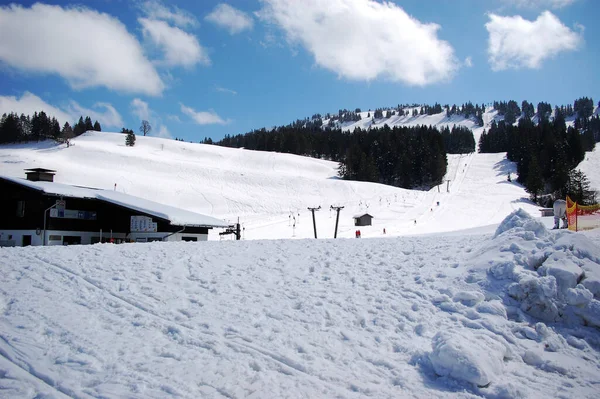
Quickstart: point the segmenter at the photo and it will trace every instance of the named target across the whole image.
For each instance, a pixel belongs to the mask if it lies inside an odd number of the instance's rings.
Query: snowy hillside
[[[404,126],[408,127],[425,125],[428,126],[434,126],[440,129],[445,127],[462,126],[466,127],[472,130],[477,144],[484,129],[488,129],[493,120],[503,120],[503,117],[498,115],[498,112],[489,106],[483,116],[484,124],[483,128],[476,124],[474,118],[466,118],[461,115],[453,115],[447,118],[446,111],[441,113],[432,115],[422,115],[412,116],[413,108],[403,108],[404,112],[408,111],[410,115],[394,115],[389,118],[380,118],[376,119],[372,118],[373,111],[360,112],[361,120],[356,122],[342,122],[336,121],[336,125],[345,131],[352,131],[356,128],[366,129],[371,128],[380,128],[387,124],[389,127],[400,126]],[[323,119],[324,126],[329,125],[329,119]],[[384,109],[384,116],[387,109]]]
[[[513,210],[521,207],[533,215],[538,216],[537,207],[527,200],[528,195],[519,184],[507,182],[507,174],[514,171],[514,165],[506,160],[503,154],[450,155],[446,183],[427,192],[407,190],[373,183],[344,181],[337,178],[337,163],[293,155],[252,151],[139,136],[134,147],[125,147],[123,134],[90,132],[73,140],[74,145],[69,148],[48,142],[0,146],[1,174],[24,178],[24,168],[41,167],[57,170],[55,182],[109,189],[114,189],[151,200],[235,222],[239,216],[244,229],[244,239],[277,238],[313,238],[312,218],[307,208],[321,206],[321,210],[315,213],[319,238],[333,238],[336,213],[330,210],[330,205],[346,207],[340,213],[338,237],[354,237],[353,216],[366,212],[374,216],[373,226],[361,228],[362,237],[381,237],[385,227],[387,236],[409,235],[470,229],[497,224]],[[214,230],[209,239],[220,239]]]
[[[484,130],[488,130],[493,120],[497,122],[504,120],[504,116],[500,115],[493,107],[488,106],[482,116],[483,126],[479,126],[476,122],[474,117],[466,118],[463,115],[455,114],[448,117],[445,110],[440,113],[432,115],[419,115],[413,116],[413,110],[419,111],[421,107],[411,107],[402,109],[402,115],[397,114],[387,118],[373,118],[374,112],[370,111],[356,113],[361,116],[361,120],[356,122],[342,122],[335,120],[334,125],[345,131],[352,131],[356,128],[366,129],[373,128],[380,128],[387,124],[389,127],[400,126],[404,126],[408,127],[425,125],[428,126],[434,126],[440,129],[447,127],[451,129],[454,126],[463,126],[472,130],[475,138],[475,142],[478,143],[480,137]],[[575,117],[566,117],[566,123],[568,127],[574,125]],[[328,126],[331,120],[326,118],[322,121],[324,126]],[[536,115],[531,119],[534,123],[538,124],[538,116]],[[385,116],[387,111],[397,111],[391,108],[382,110]],[[597,106],[594,111],[594,116],[600,112]],[[518,116],[516,124],[523,116]],[[553,119],[555,110],[549,118]]]
[[[0,248],[0,396],[8,398],[413,398],[596,398],[600,397],[600,232],[550,231],[520,210],[502,222],[495,235],[444,235],[374,239],[238,241],[187,243],[161,243],[56,247]]]
[[[594,151],[586,153],[584,161],[582,161],[578,167],[582,172],[584,172],[590,182],[591,187],[597,191],[600,191],[600,150],[598,142]]]

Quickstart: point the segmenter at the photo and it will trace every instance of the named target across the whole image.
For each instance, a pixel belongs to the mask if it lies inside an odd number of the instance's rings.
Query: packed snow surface
[[[598,144],[597,144],[595,149],[591,152],[587,152],[585,155],[585,158],[578,167],[585,174],[589,181],[592,188],[597,191],[600,191],[600,150]]]
[[[127,194],[234,223],[240,218],[244,239],[314,238],[312,216],[308,208],[322,208],[314,213],[318,238],[334,238],[336,214],[330,206],[342,206],[337,237],[355,237],[354,215],[368,213],[374,217],[372,226],[360,227],[362,237],[379,237],[388,236],[412,235],[475,229],[496,225],[513,210],[522,208],[534,215],[539,215],[538,207],[529,201],[523,187],[515,182],[515,165],[505,159],[505,154],[481,154],[449,155],[447,173],[442,184],[427,191],[411,190],[371,183],[341,180],[337,176],[339,163],[288,154],[259,152],[139,136],[134,147],[125,146],[125,134],[89,132],[73,140],[74,145],[69,148],[49,142],[1,146],[0,151],[0,174],[16,178],[24,178],[24,168],[41,167],[56,170],[55,181],[64,184],[90,187]],[[209,240],[219,240],[218,230],[212,230]],[[512,182],[506,181],[510,172],[513,177]]]
[[[300,397],[323,398],[457,398],[596,398],[600,396],[600,232],[577,233],[549,229],[520,209],[505,219],[494,234],[442,235],[367,239],[281,240],[161,243],[56,247],[0,248],[0,396],[10,398],[296,398]]]

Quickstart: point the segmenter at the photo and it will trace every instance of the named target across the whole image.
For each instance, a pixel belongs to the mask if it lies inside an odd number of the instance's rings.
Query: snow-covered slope
[[[483,131],[489,129],[492,121],[498,122],[504,120],[504,116],[499,114],[493,107],[488,106],[482,116],[483,122],[483,126],[479,126],[476,122],[474,117],[466,118],[462,115],[453,115],[447,118],[445,110],[439,114],[429,115],[419,115],[413,116],[413,110],[420,111],[421,107],[413,108],[402,108],[403,115],[394,115],[388,118],[373,119],[373,111],[360,112],[361,120],[356,122],[342,122],[335,120],[334,125],[345,131],[354,131],[355,128],[367,129],[371,128],[380,128],[387,124],[389,127],[400,126],[404,126],[408,127],[425,125],[428,126],[434,126],[439,129],[447,127],[451,129],[454,126],[463,126],[472,130],[474,135],[475,141],[477,144]],[[565,118],[567,126],[573,126],[575,121],[575,116]],[[323,125],[328,126],[331,119],[323,119]],[[531,119],[534,123],[538,124],[538,116],[536,115]],[[386,115],[386,111],[395,111],[395,109],[384,109],[382,114]],[[594,115],[598,115],[599,109],[597,106],[594,111]],[[523,116],[518,116],[516,124]],[[555,110],[549,118],[553,119]],[[409,115],[404,114],[408,111]]]
[[[90,132],[73,140],[74,145],[68,148],[47,142],[0,146],[0,174],[15,177],[24,177],[24,168],[41,167],[57,170],[55,182],[100,188],[118,191],[234,222],[240,217],[246,239],[273,238],[309,238],[313,236],[312,216],[306,208],[322,206],[315,214],[319,238],[334,237],[335,213],[329,209],[331,205],[344,207],[340,214],[338,237],[354,237],[353,216],[365,212],[374,216],[373,226],[361,228],[362,237],[382,236],[384,227],[388,236],[407,235],[461,230],[496,224],[514,209],[522,207],[534,216],[538,208],[526,200],[527,195],[521,186],[506,181],[507,174],[514,171],[514,165],[506,161],[503,154],[449,155],[448,172],[444,184],[427,192],[407,190],[371,183],[344,181],[336,178],[338,163],[293,155],[252,151],[139,136],[134,147],[125,147],[123,134]],[[209,239],[218,239],[218,235],[213,231]]]
[[[425,125],[438,127],[440,129],[445,127],[462,126],[466,127],[472,130],[477,144],[484,129],[488,129],[493,120],[499,121],[504,119],[504,116],[499,116],[497,111],[492,107],[488,107],[483,115],[484,127],[477,125],[474,118],[466,118],[461,115],[453,115],[447,118],[445,109],[442,113],[431,115],[422,115],[412,116],[412,112],[415,108],[403,108],[404,112],[408,111],[410,115],[394,115],[389,118],[382,118],[376,119],[372,118],[373,111],[360,112],[361,120],[356,122],[342,122],[336,121],[336,125],[345,131],[352,131],[356,128],[366,129],[373,128],[380,128],[387,124],[389,127],[400,126],[404,126],[409,127]],[[330,120],[325,118],[322,123],[327,126]],[[384,116],[387,110],[383,110]]]
[[[472,398],[598,398],[600,394],[600,234],[551,231],[519,210],[503,222],[495,235],[428,236],[374,239],[229,241],[193,243],[106,244],[66,247],[0,248],[0,396],[8,398]]]
[[[597,191],[600,191],[600,151],[599,144],[596,144],[594,151],[586,153],[584,161],[583,160],[577,168],[584,172],[589,181],[592,188]]]

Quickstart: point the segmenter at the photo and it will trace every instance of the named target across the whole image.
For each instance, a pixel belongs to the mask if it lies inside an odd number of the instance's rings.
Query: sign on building
[[[96,212],[90,211],[82,211],[78,210],[62,209],[54,208],[50,210],[50,217],[55,218],[73,219],[90,220],[96,220],[97,216]]]
[[[144,216],[131,216],[130,229],[131,232],[157,232],[157,223],[153,222],[152,218]]]

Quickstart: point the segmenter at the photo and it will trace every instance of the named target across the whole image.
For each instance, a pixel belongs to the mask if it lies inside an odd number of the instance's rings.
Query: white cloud
[[[165,63],[170,66],[180,65],[186,67],[190,67],[198,63],[209,65],[210,61],[205,49],[199,44],[195,36],[184,31],[176,27],[172,27],[163,21],[144,18],[139,18],[138,21],[142,26],[144,36],[149,39],[164,52]]]
[[[227,4],[222,3],[217,5],[213,11],[205,17],[206,20],[214,23],[228,30],[231,35],[236,34],[245,30],[249,30],[253,28],[253,21],[252,17],[244,12],[233,7]]]
[[[469,68],[471,68],[473,65],[472,58],[471,56],[467,56],[464,61],[464,65]]]
[[[186,11],[182,10],[175,6],[171,7],[171,9],[167,8],[162,2],[155,0],[142,2],[139,7],[142,11],[149,19],[158,20],[162,20],[170,22],[175,25],[183,28],[190,27],[194,27],[198,26],[198,21],[193,15]]]
[[[261,18],[277,25],[285,31],[289,42],[300,44],[313,54],[317,65],[333,71],[346,78],[356,80],[371,80],[380,77],[413,85],[425,85],[451,78],[459,66],[451,46],[437,37],[439,26],[435,24],[425,24],[410,16],[400,7],[390,2],[381,3],[371,0],[262,0],[264,7],[259,14]]]
[[[520,8],[550,8],[557,9],[562,8],[568,6],[572,4],[578,0],[502,0],[509,5],[514,6]]]
[[[196,111],[192,108],[188,107],[183,104],[180,104],[182,113],[186,114],[192,118],[196,124],[202,125],[215,124],[219,124],[223,125],[229,123],[229,120],[224,120],[217,114],[213,110],[207,111]]]
[[[148,105],[149,104],[138,98],[135,98],[131,103],[132,113],[136,116],[141,120],[149,120],[151,115],[150,110]]]
[[[94,121],[98,120],[103,127],[120,127],[124,125],[121,117],[117,110],[110,104],[101,102],[94,104],[94,109],[90,109],[83,107],[75,101],[71,101],[68,106],[64,109],[59,108],[49,104],[39,97],[29,92],[25,92],[20,98],[9,96],[0,96],[0,114],[12,112],[19,114],[32,115],[36,112],[44,111],[47,115],[55,117],[60,122],[61,126],[67,121],[72,125],[78,120],[80,116],[84,117],[89,116]]]
[[[178,123],[183,123],[178,115],[168,114],[167,117],[167,119],[174,121]]]
[[[0,96],[0,115],[6,113],[14,112],[20,115],[23,114],[31,116],[36,112],[44,111],[49,116],[54,117],[62,124],[67,121],[71,124],[74,119],[71,115],[64,111],[47,103],[39,97],[29,92],[26,92],[19,98],[12,96]]]
[[[110,104],[101,102],[94,104],[93,109],[83,107],[74,101],[72,101],[67,109],[72,118],[73,121],[77,121],[81,115],[84,117],[89,116],[92,121],[99,121],[104,131],[106,127],[120,127],[124,126],[122,118],[118,111]]]
[[[160,125],[158,131],[156,135],[156,137],[172,139],[173,137],[167,127],[163,125]]]
[[[103,86],[113,90],[158,95],[164,90],[164,84],[150,61],[144,57],[141,45],[135,37],[130,34],[122,23],[112,16],[82,7],[65,8],[37,3],[28,9],[16,4],[0,7],[0,60],[8,65],[17,69],[33,72],[60,75],[75,89]]]
[[[558,18],[548,11],[544,11],[535,21],[524,20],[521,16],[504,17],[493,14],[489,15],[490,20],[486,25],[489,35],[488,51],[489,55],[489,61],[493,70],[497,71],[511,68],[515,69],[522,68],[540,68],[543,61],[565,51],[576,50],[583,41],[582,35],[571,30],[560,22]]]
[[[238,93],[234,90],[233,90],[226,88],[217,86],[215,89],[218,92],[226,93],[228,94],[237,95]]]

